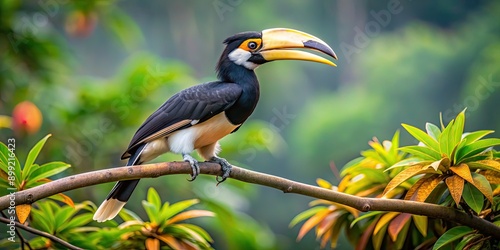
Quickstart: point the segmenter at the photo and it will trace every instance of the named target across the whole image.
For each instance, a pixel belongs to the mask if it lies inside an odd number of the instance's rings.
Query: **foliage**
[[[89,241],[88,236],[89,232],[97,231],[100,228],[90,227],[85,227],[92,221],[93,213],[92,203],[88,201],[76,204],[73,206],[61,206],[53,201],[48,200],[35,203],[35,207],[32,211],[32,215],[30,219],[30,226],[36,229],[43,231],[79,246],[86,248],[93,248],[95,242]],[[56,242],[53,242],[49,239],[39,236],[30,240],[30,245],[36,249],[59,249],[63,247]]]
[[[70,167],[69,164],[62,162],[51,162],[40,165],[36,164],[35,162],[40,152],[48,139],[51,135],[49,134],[40,140],[30,151],[22,168],[14,152],[15,148],[15,141],[14,146],[10,145],[8,146],[1,142],[0,143],[0,195],[7,195],[9,192],[14,190],[19,191],[31,188],[51,181],[48,177],[56,175]],[[31,206],[27,204],[25,205],[16,206],[16,213],[20,221],[24,223],[30,212]],[[73,207],[73,202],[71,198],[66,195],[59,193],[48,198],[61,201]]]
[[[184,222],[190,219],[215,215],[214,213],[204,210],[185,210],[199,202],[195,199],[182,201],[172,204],[166,203],[162,204],[161,200],[155,189],[149,188],[147,200],[141,202],[150,220],[145,222],[136,214],[126,209],[120,212],[120,216],[124,221],[121,225],[114,221],[104,223],[95,223],[92,219],[96,207],[92,202],[87,201],[70,206],[66,205],[62,206],[55,202],[50,200],[36,202],[30,216],[28,225],[41,231],[46,232],[74,245],[86,249],[207,249],[211,249],[212,238],[206,231],[197,225]],[[33,249],[59,249],[63,247],[57,243],[42,237],[34,237],[28,241]],[[0,246],[9,246],[10,241],[0,241]]]
[[[149,221],[144,221],[133,212],[125,209],[119,215],[125,222],[118,227],[127,231],[127,234],[120,235],[122,239],[131,243],[127,247],[138,248],[145,248],[149,250],[162,248],[181,249],[211,249],[210,243],[212,242],[212,238],[205,230],[198,226],[191,224],[179,222],[194,218],[209,216],[215,216],[215,213],[205,210],[196,210],[182,211],[198,203],[197,199],[187,200],[172,204],[166,203],[162,204],[160,197],[155,189],[150,188],[146,200],[141,203],[148,216]]]
[[[337,188],[321,178],[317,181],[319,186],[357,196],[401,199],[438,204],[444,206],[454,207],[467,213],[472,213],[500,226],[499,196],[500,162],[500,154],[491,148],[500,144],[500,138],[482,138],[494,132],[490,130],[481,130],[464,134],[465,109],[445,126],[441,123],[441,128],[431,123],[426,123],[426,132],[410,125],[402,124],[409,134],[419,141],[418,145],[399,147],[399,132],[395,134],[392,140],[380,143],[375,139],[369,143],[372,149],[361,152],[362,156],[346,164],[341,174],[343,178]],[[399,249],[406,247],[415,248],[424,248],[432,246],[434,250],[457,241],[460,248],[488,248],[500,243],[498,241],[482,234],[475,229],[421,216],[397,212],[386,212],[372,211],[359,216],[359,211],[332,202],[327,206],[317,206],[325,201],[313,201],[310,205],[314,207],[296,216],[292,222],[292,226],[308,218],[302,226],[298,236],[299,240],[316,225],[316,236],[321,239],[321,248],[325,247],[327,241],[331,239],[331,247],[335,248],[337,239],[343,227],[348,238],[355,244],[357,249],[371,248],[378,249],[390,248]],[[362,232],[362,236],[357,238],[355,232]]]

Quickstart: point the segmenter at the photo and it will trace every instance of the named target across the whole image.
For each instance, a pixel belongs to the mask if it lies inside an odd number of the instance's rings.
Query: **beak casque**
[[[276,28],[272,29],[267,29],[262,31],[262,46],[259,52],[266,61],[281,60],[301,60],[317,62],[333,66],[336,66],[336,64],[322,57],[305,51],[293,50],[292,49],[297,48],[310,49],[318,51],[330,56],[337,60],[337,57],[334,51],[322,40],[314,36],[298,30],[283,28]]]

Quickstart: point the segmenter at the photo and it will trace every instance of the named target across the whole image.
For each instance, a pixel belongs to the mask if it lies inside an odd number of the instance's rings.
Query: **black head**
[[[219,60],[217,67],[219,78],[226,73],[227,68],[232,68],[230,64],[245,68],[247,70],[252,70],[264,63],[276,60],[301,60],[312,61],[327,64],[332,66],[336,66],[334,63],[317,55],[309,53],[304,51],[292,50],[294,48],[301,48],[315,50],[323,53],[337,59],[336,55],[328,45],[320,39],[309,34],[297,30],[280,28],[268,29],[261,32],[244,32],[236,34],[224,40],[226,47]]]

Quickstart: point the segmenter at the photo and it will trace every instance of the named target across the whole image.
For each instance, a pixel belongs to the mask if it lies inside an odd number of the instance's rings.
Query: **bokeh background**
[[[337,68],[307,62],[282,61],[265,65],[256,70],[261,84],[261,101],[249,121],[236,133],[222,140],[222,156],[239,166],[311,184],[319,177],[336,183],[341,167],[368,147],[367,143],[374,135],[381,140],[389,139],[403,122],[422,128],[427,120],[438,125],[440,112],[445,123],[467,106],[466,130],[500,129],[500,3],[496,1],[413,1],[409,0],[369,1],[251,1],[247,0],[173,1],[83,1],[61,0],[22,1],[8,0],[0,2],[0,130],[1,142],[16,138],[16,154],[23,159],[32,145],[49,132],[53,135],[42,152],[39,162],[62,160],[73,166],[59,177],[125,164],[119,158],[138,126],[171,95],[184,88],[215,79],[214,68],[223,47],[222,40],[237,32],[278,27],[294,28],[317,36],[330,44],[339,57]],[[167,176],[141,181],[127,207],[141,215],[145,214],[140,205],[148,186],[155,186],[164,200],[173,202],[195,197],[203,201],[201,206],[219,212],[218,218],[195,220],[214,236],[216,249],[319,249],[312,233],[299,242],[295,240],[299,227],[289,228],[288,224],[295,215],[306,209],[311,198],[282,193],[276,190],[230,180],[216,187],[214,177],[201,176],[194,182],[186,182],[187,176]],[[109,183],[68,192],[75,202],[90,200],[98,205],[114,184]],[[35,111],[26,107],[13,116],[14,107],[24,101],[31,101],[41,112],[44,120],[28,119],[32,127],[14,126],[16,119],[29,116]],[[180,156],[168,154],[155,161],[181,160]],[[413,143],[408,134],[402,132],[402,145]],[[339,249],[350,249],[345,239],[339,243]]]

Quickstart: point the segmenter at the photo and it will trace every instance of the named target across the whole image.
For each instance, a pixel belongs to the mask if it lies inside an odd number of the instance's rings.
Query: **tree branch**
[[[298,182],[233,166],[230,177],[244,182],[267,186],[281,190],[286,193],[294,193],[335,202],[350,206],[361,211],[391,211],[415,214],[452,221],[478,230],[484,234],[500,238],[500,228],[488,221],[476,216],[472,216],[454,209],[434,204],[394,199],[387,199],[359,197],[334,191],[327,189]],[[66,177],[32,188],[15,193],[15,199],[11,200],[8,194],[0,198],[0,210],[4,210],[10,206],[31,203],[55,194],[79,188],[103,183],[129,179],[146,178],[155,178],[163,175],[182,174],[190,174],[192,170],[189,164],[185,162],[167,162],[163,163],[121,167],[84,173]],[[217,163],[200,163],[201,173],[217,176],[221,174],[221,169]]]
[[[56,242],[69,249],[76,250],[82,250],[82,248],[77,247],[55,236],[45,232],[36,229],[25,225],[18,222],[15,222],[15,227],[17,228],[15,229],[20,228],[26,231],[49,239],[54,242]],[[8,224],[12,222],[8,219],[3,217],[0,217],[0,222],[4,223],[8,225]]]

